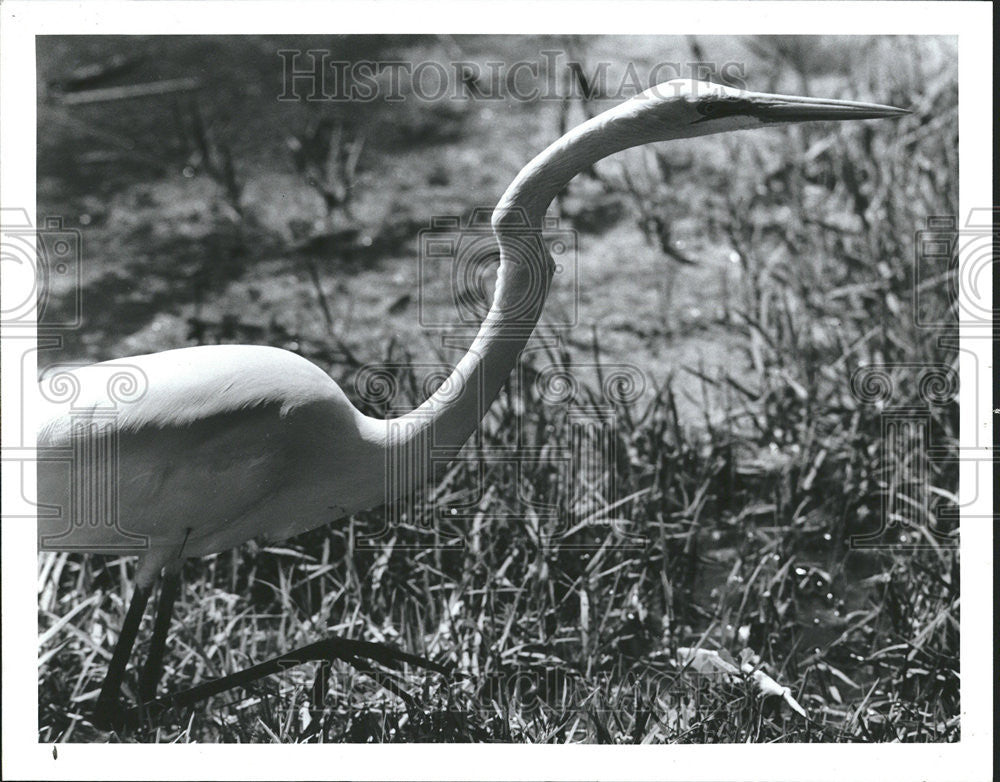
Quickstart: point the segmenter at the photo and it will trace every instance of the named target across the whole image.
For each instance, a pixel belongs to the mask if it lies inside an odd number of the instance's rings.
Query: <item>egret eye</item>
[[[714,97],[698,103],[697,109],[701,117],[698,121],[750,113],[751,103],[745,99],[728,97],[721,98]]]
[[[723,104],[719,101],[714,99],[700,102],[697,106],[697,112],[701,115],[699,121],[716,118],[724,115],[723,108]]]

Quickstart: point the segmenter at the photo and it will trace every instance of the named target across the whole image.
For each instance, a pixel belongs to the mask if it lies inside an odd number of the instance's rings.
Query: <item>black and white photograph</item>
[[[604,778],[987,779],[992,747],[992,277],[998,214],[990,202],[992,93],[988,3],[413,3],[14,3],[3,4],[3,742],[5,778]],[[298,744],[337,745],[329,762]]]

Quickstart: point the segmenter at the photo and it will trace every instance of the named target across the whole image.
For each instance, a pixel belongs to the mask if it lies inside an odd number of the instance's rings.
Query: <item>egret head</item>
[[[494,229],[541,224],[547,207],[558,192],[580,171],[615,152],[645,144],[786,123],[886,118],[907,115],[907,110],[872,103],[757,93],[708,82],[681,79],[664,82],[585,122],[553,143],[522,170],[504,193],[493,215]],[[520,216],[519,209],[528,215],[527,224]]]
[[[692,80],[678,79],[661,83],[649,89],[622,105],[623,115],[648,127],[650,131],[665,138],[682,138],[779,124],[812,121],[834,121],[898,117],[911,113],[904,109],[871,103],[750,92],[714,83]]]

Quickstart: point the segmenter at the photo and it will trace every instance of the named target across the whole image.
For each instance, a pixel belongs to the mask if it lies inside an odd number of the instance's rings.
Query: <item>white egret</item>
[[[363,415],[327,374],[304,358],[285,350],[255,346],[203,346],[130,357],[43,377],[43,384],[69,384],[74,392],[49,402],[37,445],[73,453],[73,471],[56,461],[40,461],[38,472],[39,502],[64,512],[38,520],[42,549],[68,548],[103,553],[139,554],[134,594],[95,711],[95,724],[112,727],[123,719],[118,692],[154,580],[165,570],[149,656],[140,678],[140,699],[154,700],[181,561],[234,548],[254,537],[281,540],[406,494],[431,476],[430,447],[455,455],[470,436],[512,370],[541,313],[555,268],[541,236],[546,207],[574,176],[608,155],[637,145],[786,123],[899,117],[907,111],[870,103],[753,93],[706,82],[675,80],[659,85],[587,121],[554,142],[522,169],[499,201],[491,220],[501,255],[494,300],[474,342],[445,383],[416,410],[390,422]],[[393,664],[403,660],[441,670],[435,663],[375,644],[332,638],[160,701],[166,704],[186,704],[305,660],[339,657],[360,666],[362,657]],[[109,371],[123,364],[139,375],[145,390],[122,402],[108,383]],[[115,520],[88,517],[87,486],[111,488]]]

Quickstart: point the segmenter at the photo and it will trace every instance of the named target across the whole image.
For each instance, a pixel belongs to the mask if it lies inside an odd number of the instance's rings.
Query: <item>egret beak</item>
[[[752,101],[750,112],[764,123],[788,123],[792,122],[856,120],[886,118],[896,118],[912,113],[908,110],[890,106],[856,101],[821,99],[776,95],[757,95]]]

